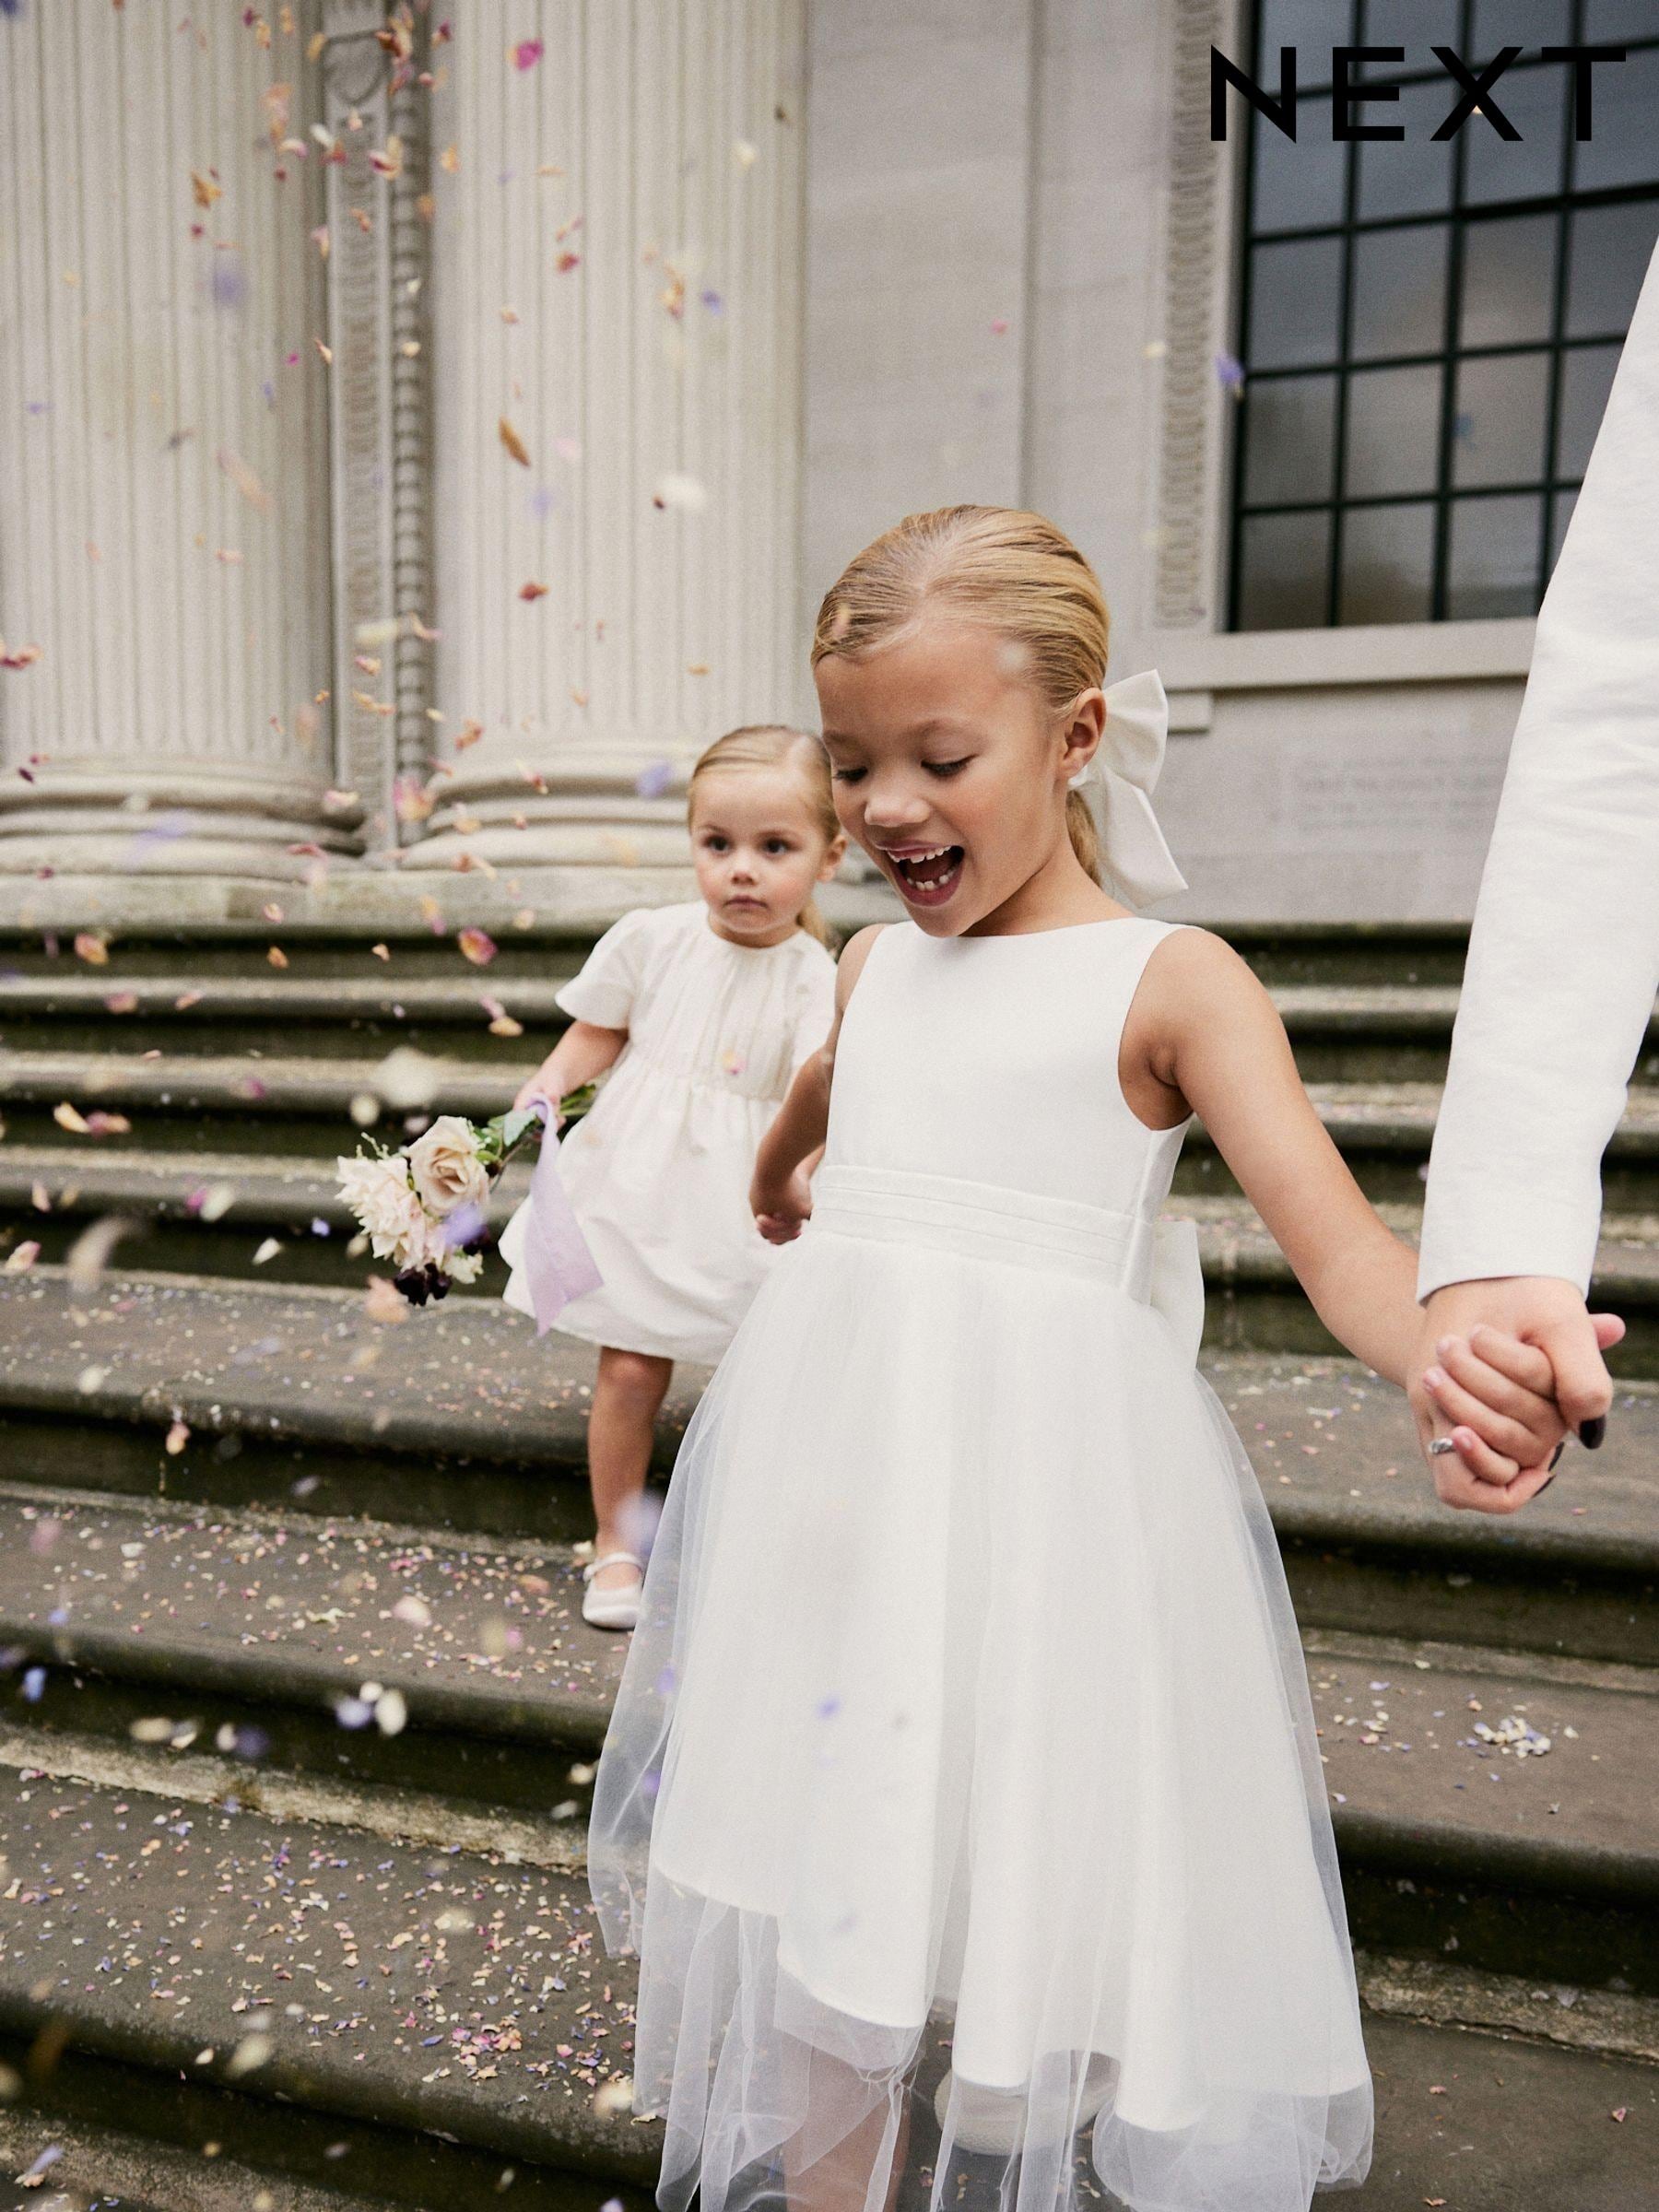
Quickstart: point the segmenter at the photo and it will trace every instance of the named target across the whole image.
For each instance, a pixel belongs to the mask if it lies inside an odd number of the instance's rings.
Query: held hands
[[[781,1184],[770,1183],[758,1173],[751,1186],[749,1203],[760,1233],[767,1241],[779,1245],[794,1240],[811,1215],[810,1180],[805,1164],[794,1169]]]
[[[1429,1459],[1440,1500],[1454,1509],[1512,1514],[1547,1486],[1565,1437],[1584,1430],[1586,1442],[1597,1443],[1613,1389],[1600,1354],[1623,1337],[1625,1325],[1614,1315],[1589,1316],[1575,1286],[1558,1278],[1519,1277],[1449,1285],[1429,1299],[1409,1395],[1425,1451],[1431,1438],[1449,1438],[1453,1447]]]

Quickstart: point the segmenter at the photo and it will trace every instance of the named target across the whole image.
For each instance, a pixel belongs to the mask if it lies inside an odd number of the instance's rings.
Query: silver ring
[[[1432,1439],[1427,1447],[1429,1456],[1441,1456],[1454,1453],[1456,1449],[1454,1441],[1449,1437]]]

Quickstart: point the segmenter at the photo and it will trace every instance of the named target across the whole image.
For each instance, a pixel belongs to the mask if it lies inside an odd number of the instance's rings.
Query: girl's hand
[[[512,1112],[521,1112],[528,1108],[535,1098],[554,1098],[544,1069],[538,1070],[522,1085],[513,1100]]]
[[[804,1165],[795,1169],[780,1187],[765,1184],[758,1175],[750,1189],[750,1204],[759,1233],[770,1243],[780,1244],[794,1240],[811,1214],[810,1181]]]
[[[1420,1387],[1427,1402],[1416,1409],[1426,1437],[1437,1416],[1449,1431],[1457,1452],[1431,1458],[1438,1494],[1448,1506],[1502,1513],[1514,1512],[1547,1485],[1556,1451],[1570,1430],[1554,1400],[1555,1375],[1547,1356],[1537,1347],[1490,1326],[1477,1325],[1466,1338],[1448,1335],[1436,1342],[1437,1363],[1423,1371]]]

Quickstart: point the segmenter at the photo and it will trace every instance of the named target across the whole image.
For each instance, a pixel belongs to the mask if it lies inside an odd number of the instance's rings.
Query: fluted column
[[[403,855],[410,868],[483,863],[625,869],[685,865],[682,772],[700,746],[727,726],[798,712],[803,662],[796,624],[804,25],[798,0],[529,0],[507,21],[491,8],[461,5],[432,115],[436,426],[437,702],[444,718],[428,835]]]
[[[307,51],[321,17],[314,0],[243,22],[240,7],[111,6],[107,0],[58,0],[0,15],[0,629],[10,657],[38,646],[29,666],[0,669],[0,874],[100,877],[140,872],[292,879],[353,844],[359,808],[327,793],[335,785],[329,570],[327,368],[315,341],[324,330],[321,149],[309,136],[318,72]]]

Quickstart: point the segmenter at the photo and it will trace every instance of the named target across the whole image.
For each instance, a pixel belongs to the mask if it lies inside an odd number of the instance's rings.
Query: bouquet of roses
[[[336,1159],[341,1198],[368,1237],[374,1256],[394,1262],[395,1288],[414,1305],[442,1299],[453,1283],[470,1284],[477,1278],[489,1241],[488,1209],[490,1189],[515,1151],[544,1126],[544,1113],[534,1105],[495,1117],[480,1126],[459,1115],[439,1115],[421,1135],[395,1151],[367,1138],[367,1151]],[[569,1093],[559,1101],[558,1119],[569,1120],[584,1110],[592,1098],[592,1085]]]

